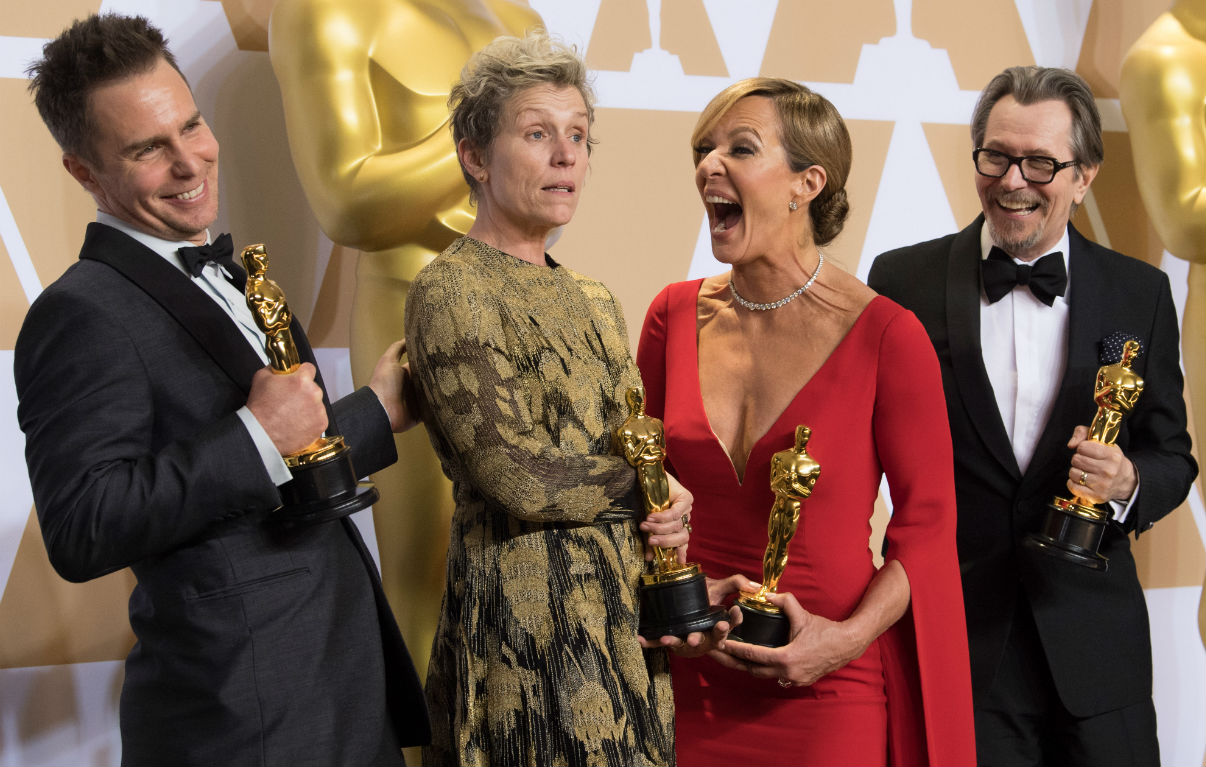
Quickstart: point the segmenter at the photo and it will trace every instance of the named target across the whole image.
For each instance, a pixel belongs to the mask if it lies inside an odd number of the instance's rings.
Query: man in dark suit
[[[401,397],[405,374],[397,363],[400,344],[387,349],[369,385],[327,407],[310,349],[297,322],[292,327],[303,363],[293,374],[273,374],[265,365],[264,341],[239,290],[226,280],[242,275],[235,265],[185,261],[186,247],[205,243],[218,209],[218,146],[159,31],[142,19],[107,15],[78,22],[49,44],[31,69],[36,105],[63,152],[64,167],[97,201],[98,221],[89,225],[79,260],[33,302],[15,347],[15,377],[29,472],[43,536],[52,563],[65,578],[81,582],[129,565],[138,579],[128,610],[137,641],[127,660],[120,715],[124,764],[399,764],[402,746],[427,742],[428,726],[422,692],[365,544],[348,518],[305,526],[283,526],[275,512],[290,473],[281,457],[310,445],[327,428],[346,437],[357,472],[371,473],[395,460],[391,431],[411,425]]]
[[[1081,78],[1067,70],[1016,66],[995,77],[980,96],[971,126],[982,216],[958,234],[883,254],[873,264],[868,283],[915,313],[925,325],[940,359],[955,453],[959,549],[971,654],[979,763],[985,765],[1158,765],[1148,617],[1127,534],[1144,532],[1183,501],[1197,472],[1187,435],[1175,307],[1164,272],[1086,240],[1068,223],[1104,159],[1100,123],[1092,94]],[[1108,569],[1087,568],[1024,544],[1042,526],[1052,497],[1074,494],[1108,500],[1111,516],[1101,547]],[[1118,332],[1141,341],[1142,354],[1132,365],[1147,385],[1113,446],[1085,439],[1095,411],[1094,382],[1107,341]]]

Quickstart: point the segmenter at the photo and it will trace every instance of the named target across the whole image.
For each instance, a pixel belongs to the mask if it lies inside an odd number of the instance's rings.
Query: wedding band
[[[792,682],[782,678],[777,679],[778,685],[784,688],[788,688],[792,687]]]
[[[1082,486],[1087,486],[1088,475],[1086,471],[1082,471],[1079,482]]]

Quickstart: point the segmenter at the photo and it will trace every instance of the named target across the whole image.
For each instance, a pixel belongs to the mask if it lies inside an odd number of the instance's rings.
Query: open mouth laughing
[[[1004,194],[996,200],[997,206],[1008,215],[1022,217],[1027,216],[1043,207],[1043,200],[1032,195],[1022,194]]]
[[[711,231],[715,235],[733,228],[742,219],[743,209],[741,205],[730,199],[716,194],[707,194],[704,199],[712,226]]]

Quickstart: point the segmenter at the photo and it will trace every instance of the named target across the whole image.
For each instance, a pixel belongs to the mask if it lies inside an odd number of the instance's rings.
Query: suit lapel
[[[983,224],[982,214],[973,224],[959,233],[952,242],[949,256],[946,292],[946,314],[952,367],[962,401],[981,439],[998,462],[1015,478],[1020,478],[1021,474],[998,409],[994,393],[983,362],[980,332],[980,228]]]
[[[249,391],[252,375],[264,365],[241,333],[223,310],[181,272],[165,262],[160,256],[123,233],[99,223],[90,223],[79,257],[104,263],[119,272],[149,295],[194,338],[198,344],[243,392]]]

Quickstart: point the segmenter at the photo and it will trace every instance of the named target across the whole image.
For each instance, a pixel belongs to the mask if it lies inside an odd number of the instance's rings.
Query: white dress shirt
[[[1056,296],[1050,308],[1035,297],[1026,286],[1017,286],[994,304],[981,293],[981,346],[985,367],[1020,470],[1025,473],[1047,420],[1064,373],[1066,359],[1069,297],[1072,289],[1072,276],[1069,271],[1068,288],[1063,296]],[[992,246],[987,224],[981,229],[982,258],[987,258]],[[1051,252],[1060,251],[1067,269],[1069,240],[1066,232]],[[1014,259],[1017,264],[1028,263]]]
[[[158,254],[169,264],[188,277],[214,301],[235,324],[262,361],[268,365],[265,336],[256,324],[243,294],[228,281],[226,270],[213,261],[205,265],[200,276],[194,278],[186,271],[177,253],[180,247],[193,246],[194,243],[184,241],[174,242],[152,236],[135,229],[118,218],[102,211],[97,211],[97,221],[125,233]],[[278,486],[292,480],[292,474],[269,436],[249,409],[245,405],[236,412],[252,439],[271,479]],[[208,230],[205,241],[209,241]]]
[[[1069,299],[1075,285],[1069,262],[1069,237],[1065,228],[1063,236],[1049,252],[1060,252],[1068,275],[1067,288],[1063,296],[1056,296],[1050,307],[1036,298],[1026,286],[1018,285],[997,302],[991,304],[981,289],[981,346],[984,363],[1004,425],[1020,470],[1025,473],[1048,420],[1065,371],[1067,347]],[[1115,519],[1123,521],[1137,493],[1137,488],[1128,502],[1111,501]],[[993,245],[986,224],[981,229],[982,258],[987,259]],[[1016,264],[1034,264],[1013,258]]]

